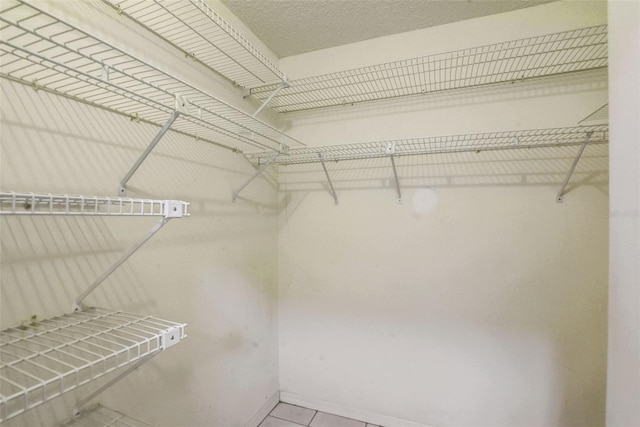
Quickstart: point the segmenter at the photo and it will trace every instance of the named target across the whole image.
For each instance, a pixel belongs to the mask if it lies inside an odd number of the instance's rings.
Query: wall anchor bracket
[[[593,134],[593,132],[587,132],[585,139],[580,148],[563,182],[561,187],[558,192],[556,196],[556,203],[563,203],[564,199],[565,189],[583,153]]]

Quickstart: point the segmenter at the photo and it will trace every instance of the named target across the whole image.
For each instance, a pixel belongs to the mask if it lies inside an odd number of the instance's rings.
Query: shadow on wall
[[[165,420],[177,417],[213,426],[215,417],[237,418],[244,413],[231,407],[237,400],[251,406],[276,368],[266,363],[275,357],[276,339],[263,343],[263,337],[275,330],[273,314],[276,288],[276,189],[273,181],[257,180],[242,195],[247,199],[231,204],[231,193],[255,171],[241,155],[172,131],[168,132],[130,181],[128,196],[161,199],[176,199],[190,201],[191,218],[174,219],[106,280],[86,301],[88,305],[138,312],[187,323],[189,339],[142,369],[147,377],[140,383],[127,379],[101,397],[124,407],[130,403],[145,414]],[[2,191],[30,191],[47,193],[117,195],[118,183],[156,134],[159,128],[45,92],[1,79],[3,103],[1,116],[0,173]],[[156,223],[157,218],[55,217],[0,217],[0,328],[12,327],[33,315],[44,318],[71,312],[74,299]],[[50,427],[68,418],[79,390],[6,422],[7,426],[28,425]],[[202,414],[202,403],[224,383],[227,393],[213,402],[207,401],[211,414]],[[229,378],[234,372],[249,372],[256,383],[254,388]],[[176,395],[189,396],[177,412],[170,403]],[[136,399],[143,388],[152,397],[142,402]],[[176,386],[160,388],[156,384],[167,382]],[[236,399],[251,393],[250,399]]]

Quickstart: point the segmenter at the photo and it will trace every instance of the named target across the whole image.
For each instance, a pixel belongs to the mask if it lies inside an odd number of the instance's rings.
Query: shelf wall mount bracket
[[[284,89],[291,87],[285,77],[285,80],[264,100],[260,106],[255,112],[252,117],[257,117],[257,116],[270,102],[278,93]]]
[[[251,182],[265,171],[273,162],[277,160],[280,155],[280,152],[272,157],[266,162],[259,167],[256,171],[238,190],[233,193],[232,198],[232,202],[235,203],[238,196],[241,191],[248,186]]]
[[[83,302],[89,294],[93,292],[98,287],[114,272],[139,249],[159,231],[170,219],[182,217],[184,213],[180,202],[174,201],[166,201],[165,214],[147,233],[142,239],[130,248],[112,265],[99,277],[84,290],[76,299],[72,308],[74,312],[83,311]]]
[[[593,134],[593,132],[587,132],[584,141],[580,147],[576,156],[556,196],[556,203],[563,203],[564,200],[565,190],[576,167],[583,154],[583,153]]]
[[[334,205],[338,206],[339,204],[337,196],[333,185],[329,174],[326,166],[322,152],[319,152],[318,155],[319,158],[326,177],[327,179],[330,191],[334,200]]]
[[[118,191],[118,195],[122,196],[126,195],[126,186],[128,182],[155,147],[170,128],[171,126],[179,116],[183,110],[176,108],[171,115],[151,142],[129,170],[122,180],[120,182]],[[187,105],[186,99],[176,96],[176,103],[184,103],[183,105]]]
[[[389,156],[393,170],[395,187],[397,195],[397,200],[398,204],[402,204],[402,196],[396,167],[395,160],[395,143],[388,143],[384,148],[384,153]]]

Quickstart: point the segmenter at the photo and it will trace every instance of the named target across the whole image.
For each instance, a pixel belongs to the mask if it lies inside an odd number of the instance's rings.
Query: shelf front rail
[[[27,325],[6,329],[0,332],[0,422],[12,418],[54,398],[75,389],[119,368],[129,365],[179,342],[186,337],[184,324],[159,319],[149,316],[92,308],[83,311],[33,322]]]
[[[453,89],[468,88],[595,69],[606,67],[608,62],[607,25],[591,27],[487,45],[449,52],[364,67],[289,81],[290,87],[283,90],[274,97],[271,104],[273,109],[279,112],[287,112],[341,105],[412,95],[431,93]],[[250,89],[250,94],[263,101],[277,88],[276,83]]]

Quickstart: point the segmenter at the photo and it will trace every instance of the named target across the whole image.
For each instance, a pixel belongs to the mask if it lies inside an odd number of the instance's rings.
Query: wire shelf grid
[[[592,27],[522,39],[365,67],[289,81],[289,87],[281,90],[271,101],[270,106],[278,112],[296,111],[412,95],[516,81],[526,79],[601,68],[607,66],[608,51],[607,46],[607,25]],[[272,84],[250,89],[250,93],[260,100],[265,100],[279,85]]]
[[[129,416],[123,413],[106,407],[101,405],[96,405],[84,411],[77,417],[64,424],[65,427],[111,427],[115,426],[120,427],[154,427],[154,425]]]
[[[588,126],[497,132],[388,140],[340,145],[296,148],[289,149],[288,154],[278,156],[274,163],[283,164],[316,163],[321,161],[334,161],[386,157],[390,155],[401,156],[513,149],[522,149],[576,145],[583,144],[588,135],[590,135],[589,144],[607,143],[609,135],[608,125]],[[244,154],[249,161],[256,164],[261,164],[273,157],[273,153],[265,152]]]
[[[189,216],[189,203],[184,201],[143,199],[99,196],[64,195],[8,192],[0,192],[0,215],[49,215],[72,216],[147,216],[178,217]]]
[[[246,148],[280,150],[282,145],[304,145],[265,123],[231,106],[223,101],[148,63],[53,16],[22,0],[5,0],[0,5],[0,30],[2,37],[0,44],[0,77],[16,80],[32,86],[36,89],[43,88],[86,103],[122,113],[136,120],[142,119],[162,125],[176,108],[183,113],[172,128],[199,138],[208,139],[231,148],[242,149]]]
[[[165,341],[167,336],[177,336],[178,342],[185,337],[184,329],[186,325],[142,315],[92,308],[81,311],[40,321],[34,321],[23,326],[6,329],[0,332],[0,421],[11,418],[117,369],[163,349],[172,344]]]
[[[256,48],[251,44],[236,30],[202,0],[190,0],[179,2],[155,0],[126,0],[122,1],[104,0],[161,38],[172,44],[193,59],[198,61],[240,86],[246,88],[284,81],[286,76]]]

